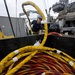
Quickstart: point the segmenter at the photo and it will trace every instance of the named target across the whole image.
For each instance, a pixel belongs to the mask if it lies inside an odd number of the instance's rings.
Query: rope
[[[1,60],[0,65],[0,75],[47,75],[45,74],[54,75],[71,75],[75,74],[75,59],[71,57],[65,53],[59,50],[54,48],[45,47],[42,45],[44,45],[48,35],[47,25],[46,23],[44,24],[45,30],[44,38],[42,42],[39,46],[26,46],[14,51],[9,54],[3,59]],[[33,3],[33,2],[28,1],[24,3],[23,2],[22,7],[25,5],[31,5],[36,8],[40,15],[42,16],[43,20],[45,20],[45,16],[44,15],[38,6]]]

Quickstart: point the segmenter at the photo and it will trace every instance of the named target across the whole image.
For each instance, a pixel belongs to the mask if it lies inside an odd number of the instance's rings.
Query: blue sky
[[[22,11],[22,7],[21,6],[23,2],[27,1],[31,1],[38,5],[45,15],[46,17],[45,8],[46,8],[50,7],[54,4],[60,0],[18,0],[17,1],[17,16],[19,16],[19,12],[20,13],[24,12]],[[9,10],[11,17],[16,17],[16,0],[6,0],[8,5]],[[0,0],[0,16],[7,16],[6,9],[5,10],[4,2],[3,1],[5,0]],[[28,10],[31,9],[35,9],[29,6],[27,6],[26,9]],[[55,13],[52,12],[54,11],[51,11],[51,15],[56,16],[58,15]],[[75,1],[75,0],[71,0],[71,1]],[[44,6],[47,5],[47,7]],[[43,2],[45,1],[45,3]]]

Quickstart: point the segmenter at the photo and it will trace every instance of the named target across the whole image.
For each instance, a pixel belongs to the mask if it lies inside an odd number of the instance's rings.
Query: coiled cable
[[[65,53],[59,50],[54,48],[45,47],[43,46],[45,43],[48,35],[48,31],[47,24],[46,22],[44,25],[45,32],[44,37],[42,43],[38,46],[26,46],[14,51],[9,54],[3,59],[1,60],[0,65],[0,75],[48,75],[46,74],[53,75],[71,75],[75,74],[75,59],[71,57]],[[24,5],[31,5],[36,8],[36,9],[42,17],[45,22],[45,16],[44,15],[38,6],[32,2],[28,1],[24,3],[23,2],[22,7],[24,7]]]

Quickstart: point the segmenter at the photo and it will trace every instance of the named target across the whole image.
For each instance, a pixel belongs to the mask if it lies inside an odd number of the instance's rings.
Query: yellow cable
[[[31,54],[33,52],[29,52],[21,54],[20,54],[16,56],[18,59],[19,60],[21,58]],[[13,59],[11,60],[6,64],[5,64],[4,68],[5,68],[14,63]]]
[[[45,44],[48,34],[47,22],[46,24],[45,22],[44,26],[45,31],[44,38],[41,44],[39,45],[41,46],[27,46],[19,49],[13,52],[12,52],[6,56],[2,61],[1,59],[0,65],[0,69],[1,67],[0,72],[1,74],[3,71],[7,66],[10,66],[7,72],[5,75],[12,75],[17,71],[26,63],[30,60],[31,60],[32,57],[39,52],[44,52],[55,58],[58,58],[56,59],[63,61],[61,62],[69,63],[75,70],[75,59],[74,59],[65,53],[63,52],[62,51],[63,55],[66,55],[64,56],[60,55],[62,54],[57,54],[52,51],[56,51],[55,50],[57,51],[57,49],[53,48],[44,47],[43,45]],[[34,8],[35,6],[35,8],[39,13],[42,17],[43,20],[45,21],[46,19],[44,15],[38,6],[32,2],[28,1],[24,3],[23,2],[22,7],[24,7],[24,5],[32,5]],[[14,63],[12,59],[15,55],[16,58],[14,59],[15,61],[19,59],[21,58],[27,54],[26,53],[29,53],[30,52],[32,53],[28,54],[29,56],[28,56],[21,62],[16,66],[11,69],[11,66],[10,65],[14,64],[15,62]],[[23,56],[19,54],[23,54],[21,53],[25,53],[26,54],[24,55]],[[53,53],[48,53],[50,51]],[[59,62],[58,64],[60,65]],[[64,74],[66,74],[65,72]],[[5,65],[6,64],[8,65]]]
[[[27,57],[20,63],[10,71],[5,75],[12,75],[18,70],[26,63],[38,52],[37,50],[35,51],[32,53],[30,53],[32,54]]]
[[[38,50],[40,51],[49,50],[53,50],[51,51],[56,50],[51,48],[46,47],[34,46],[27,46],[19,49],[18,50],[19,53],[29,51],[34,51]],[[2,73],[2,71],[5,67],[5,65],[6,63],[11,64],[7,62],[9,61],[12,63],[12,61],[10,61],[15,55],[17,55],[13,52],[12,52],[6,56],[0,63],[0,64],[2,68],[1,70],[0,68],[0,73]]]
[[[23,2],[22,7],[24,7],[24,5],[32,5],[34,8],[35,6],[35,8],[42,17],[42,21],[43,19],[45,22],[46,19],[43,13],[38,6],[34,3],[30,1],[28,1],[24,3]],[[46,22],[44,25],[45,31],[44,38],[40,46],[43,46],[45,43],[47,38],[48,32],[48,27]]]
[[[8,69],[7,73],[11,70],[14,64],[14,63],[10,65]]]

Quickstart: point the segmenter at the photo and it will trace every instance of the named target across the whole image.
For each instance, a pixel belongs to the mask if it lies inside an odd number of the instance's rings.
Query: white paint
[[[16,58],[15,56],[13,59],[14,62],[17,62],[18,60],[17,56]]]
[[[73,66],[74,65],[73,61],[71,61],[69,62],[70,66]]]
[[[40,42],[38,41],[33,45],[35,46],[39,46],[40,44]]]
[[[17,50],[15,50],[14,53],[17,54],[20,52]]]
[[[46,75],[44,71],[41,75]]]
[[[57,54],[60,54],[62,52],[59,50],[57,50]]]

